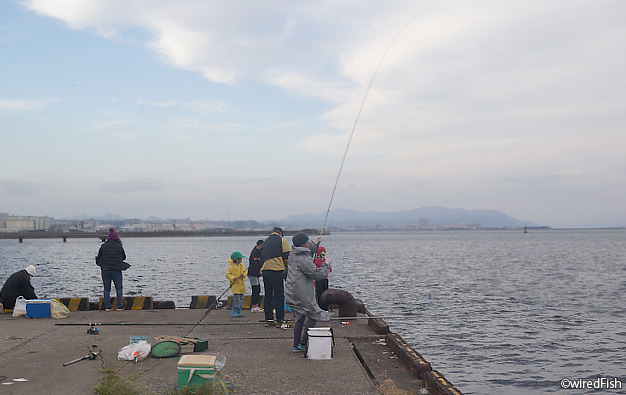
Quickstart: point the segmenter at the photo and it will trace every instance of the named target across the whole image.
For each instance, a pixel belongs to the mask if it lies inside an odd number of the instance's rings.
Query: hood
[[[311,255],[312,253],[310,249],[306,247],[294,247],[293,251],[295,255],[300,255],[304,254]]]

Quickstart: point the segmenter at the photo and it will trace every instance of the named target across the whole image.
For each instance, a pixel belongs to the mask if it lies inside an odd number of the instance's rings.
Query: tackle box
[[[179,390],[187,386],[198,387],[207,383],[212,387],[214,382],[215,372],[215,366],[216,356],[210,355],[183,355],[178,362],[177,371],[177,387]]]
[[[33,299],[31,300],[26,300],[26,316],[29,318],[51,318],[51,300],[47,299]]]
[[[334,337],[332,328],[328,327],[324,327],[320,328],[310,328],[308,331],[308,345],[306,353],[306,357],[309,359],[323,360],[332,358],[332,354],[334,346]]]

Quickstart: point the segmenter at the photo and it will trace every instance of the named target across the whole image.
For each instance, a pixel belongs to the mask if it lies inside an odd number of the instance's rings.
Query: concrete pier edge
[[[377,334],[386,335],[386,340],[391,349],[400,359],[413,373],[417,378],[421,380],[425,388],[428,389],[430,394],[435,395],[462,395],[462,393],[440,373],[432,369],[431,364],[424,359],[423,356],[416,351],[402,339],[400,335],[389,330],[389,325],[380,317],[368,319],[368,324]],[[366,315],[373,317],[373,315],[366,308]]]

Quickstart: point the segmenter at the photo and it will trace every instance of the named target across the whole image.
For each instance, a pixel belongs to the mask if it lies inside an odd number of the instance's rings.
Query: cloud
[[[102,186],[102,191],[107,192],[123,194],[127,193],[140,192],[147,192],[161,191],[163,188],[163,184],[159,181],[154,179],[148,178],[137,178],[115,183],[107,183]]]
[[[210,101],[194,100],[183,104],[184,108],[191,111],[205,114],[224,113],[229,111],[230,103],[223,101]]]
[[[96,121],[91,124],[91,128],[94,129],[99,130],[114,129],[131,125],[134,123],[126,120],[108,120],[106,121]]]
[[[0,180],[0,195],[3,194],[15,196],[30,196],[41,195],[50,188],[46,185],[38,183],[27,182],[15,180]]]
[[[137,105],[148,105],[158,107],[171,107],[176,105],[178,103],[175,101],[168,101],[160,102],[152,101],[144,99],[137,99],[136,102]]]
[[[6,100],[0,99],[0,111],[15,112],[21,112],[36,111],[41,110],[49,106],[53,102],[59,101],[57,99],[45,100],[22,99],[12,100]]]
[[[436,205],[457,199],[485,202],[483,189],[487,183],[492,196],[505,196],[498,191],[527,185],[529,194],[539,192],[547,184],[575,184],[606,196],[625,183],[623,155],[626,99],[626,26],[623,22],[626,6],[623,1],[577,2],[563,1],[447,1],[443,10],[440,2],[401,0],[389,3],[370,0],[299,2],[226,2],[146,0],[58,0],[25,0],[22,4],[37,13],[63,21],[71,28],[90,31],[112,40],[126,40],[152,50],[162,62],[178,69],[191,71],[222,85],[209,95],[192,100],[184,96],[162,101],[138,99],[135,104],[167,108],[168,118],[161,123],[176,140],[211,141],[213,149],[221,151],[245,138],[273,141],[266,136],[274,132],[284,142],[299,141],[286,149],[284,144],[259,147],[264,157],[284,155],[285,160],[316,157],[338,163],[365,97],[343,177],[363,189],[363,174],[389,191],[422,181],[440,188],[406,190],[408,204],[419,204],[420,200]],[[291,126],[281,127],[276,119],[245,124],[251,117],[231,118],[255,100],[275,101],[288,112],[293,109],[305,115],[285,120]],[[315,110],[290,107],[293,98],[316,105]],[[124,125],[107,120],[97,126],[113,129]],[[135,190],[127,183],[113,184],[113,190]],[[346,194],[346,203],[367,195]],[[292,167],[286,167],[286,179],[294,175]],[[254,167],[242,159],[241,168]],[[533,199],[523,199],[520,207]]]

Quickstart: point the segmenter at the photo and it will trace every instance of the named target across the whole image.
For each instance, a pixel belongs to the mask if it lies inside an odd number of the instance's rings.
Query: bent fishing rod
[[[405,24],[398,32],[391,41],[385,50],[378,63],[370,80],[360,105],[346,146],[339,169],[331,195],[327,210],[325,216],[322,228],[320,233],[320,237],[323,236],[334,197],[341,174],[344,166],[348,151],[364,106],[370,90],[381,66],[389,51],[397,39],[401,34],[413,21],[429,12],[438,10],[447,12],[455,16],[455,14],[445,9],[432,9],[414,17]]]

